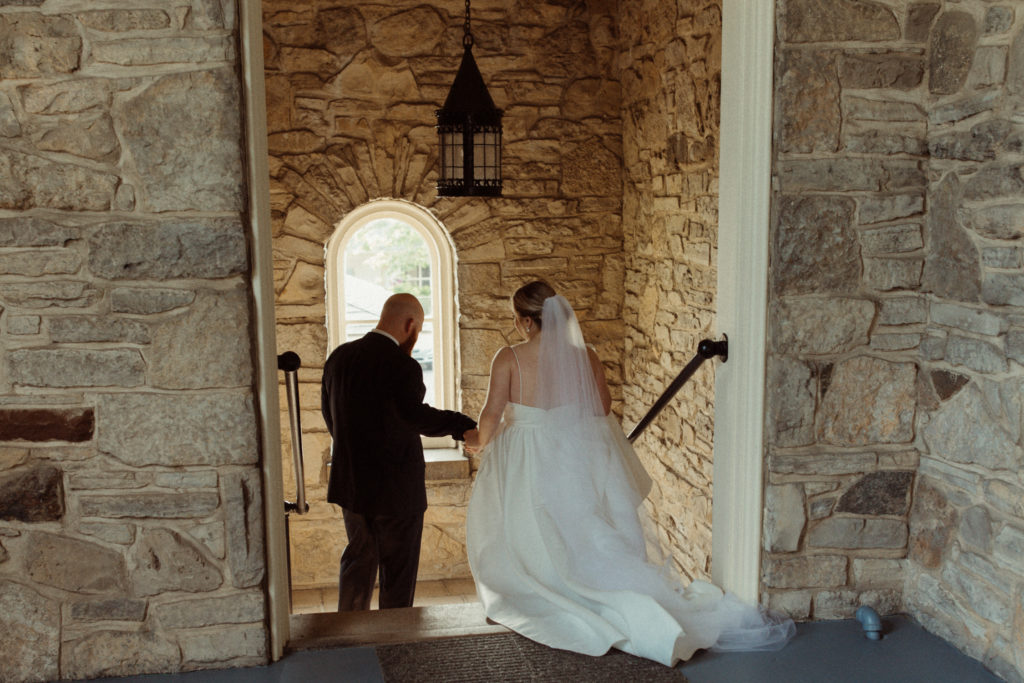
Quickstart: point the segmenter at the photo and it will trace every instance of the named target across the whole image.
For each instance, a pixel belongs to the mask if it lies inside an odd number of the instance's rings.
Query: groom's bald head
[[[410,354],[417,339],[424,320],[424,311],[421,304],[412,294],[404,293],[398,293],[389,297],[383,306],[377,328],[390,334],[398,340],[403,350]]]

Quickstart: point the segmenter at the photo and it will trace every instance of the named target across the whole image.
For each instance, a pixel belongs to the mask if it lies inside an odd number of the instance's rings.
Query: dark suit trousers
[[[379,515],[363,515],[343,508],[344,523],[348,537],[348,544],[341,558],[340,571],[339,611],[369,610],[379,566],[380,584],[379,609],[409,607],[413,604],[423,524],[423,514],[407,517],[395,517]]]

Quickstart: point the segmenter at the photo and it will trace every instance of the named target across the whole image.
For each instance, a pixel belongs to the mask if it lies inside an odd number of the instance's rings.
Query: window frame
[[[423,238],[430,254],[435,386],[438,396],[426,398],[427,402],[438,408],[457,410],[458,395],[456,381],[458,374],[458,358],[456,353],[455,250],[450,235],[438,219],[426,209],[410,201],[393,199],[378,199],[363,204],[349,212],[336,224],[335,229],[325,246],[326,323],[328,335],[328,354],[344,341],[345,314],[344,297],[344,252],[351,238],[368,223],[381,219],[393,219],[409,225]],[[450,437],[437,438],[423,437],[424,446],[428,448],[451,448],[456,446]]]

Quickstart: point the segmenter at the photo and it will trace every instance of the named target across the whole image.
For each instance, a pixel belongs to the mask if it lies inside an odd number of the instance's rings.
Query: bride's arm
[[[608,415],[611,409],[611,398],[605,375],[604,367],[594,349],[588,346],[587,350],[603,409],[605,415]]]
[[[492,363],[491,371],[486,402],[478,420],[479,438],[479,445],[477,450],[482,449],[494,436],[509,398],[512,361],[512,352],[510,348],[504,347],[496,353]]]

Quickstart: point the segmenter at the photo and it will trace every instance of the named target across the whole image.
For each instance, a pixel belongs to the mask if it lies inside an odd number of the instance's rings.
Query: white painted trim
[[[240,0],[239,22],[244,98],[249,211],[252,233],[252,281],[258,362],[257,367],[258,409],[261,434],[264,516],[266,523],[265,545],[267,562],[267,587],[270,660],[275,661],[281,658],[289,636],[290,599],[288,585],[282,463],[273,279],[272,234],[269,200],[270,195],[263,52],[262,6],[259,0]]]
[[[423,237],[431,253],[432,278],[436,278],[432,291],[434,348],[435,352],[435,382],[441,393],[439,397],[427,397],[427,403],[453,411],[458,408],[456,387],[457,367],[455,348],[456,327],[454,302],[455,298],[455,249],[449,233],[436,217],[425,208],[407,200],[397,199],[378,199],[363,204],[349,212],[337,225],[325,248],[325,262],[328,329],[328,352],[342,342],[341,331],[345,310],[342,304],[340,275],[343,265],[339,261],[349,240],[362,227],[373,220],[391,218],[409,225]],[[432,439],[424,437],[426,447],[451,447],[455,444],[449,437]]]
[[[771,162],[774,29],[774,0],[725,0],[723,10],[723,24],[718,265],[718,300],[717,329],[729,337],[729,360],[716,368],[713,492],[712,578],[714,582],[749,602],[758,601],[761,545],[767,289]]]

